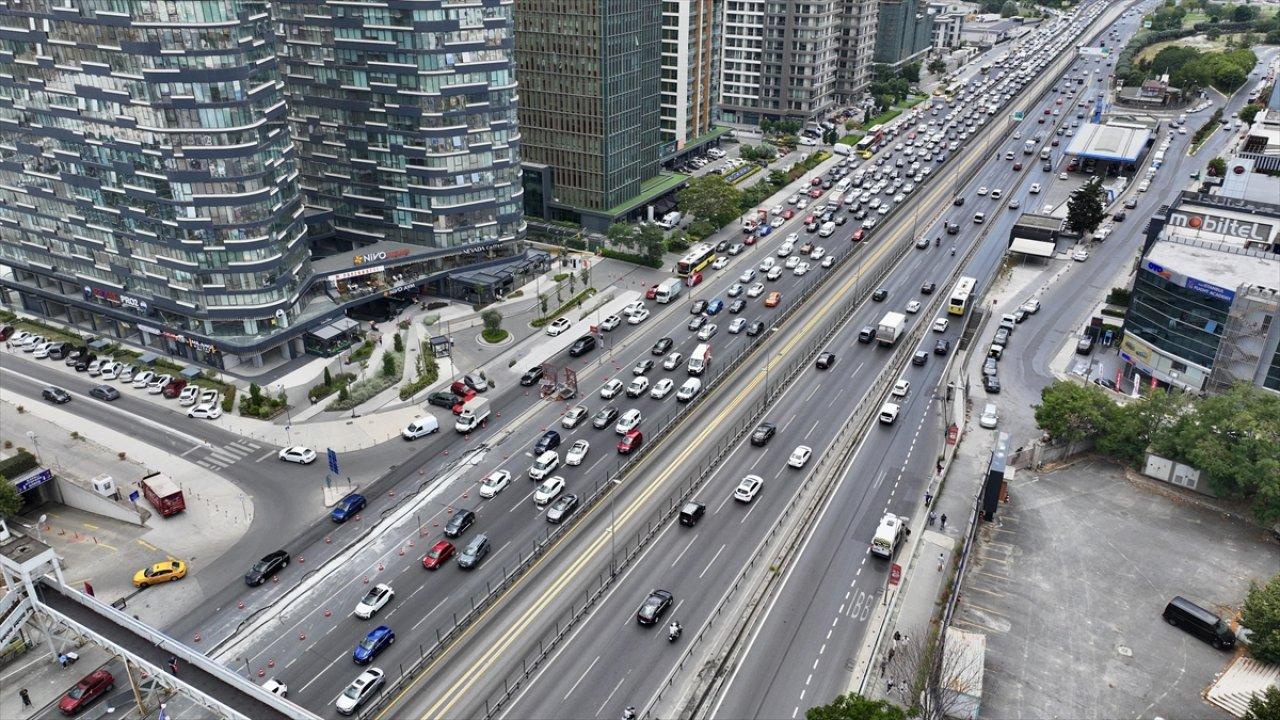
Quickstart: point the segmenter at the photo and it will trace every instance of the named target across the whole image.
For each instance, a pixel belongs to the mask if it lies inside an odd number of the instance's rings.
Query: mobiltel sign
[[[1198,232],[1215,234],[1248,242],[1270,243],[1274,230],[1273,225],[1255,220],[1245,220],[1199,212],[1192,212],[1175,210],[1170,212],[1168,226],[1188,229]]]

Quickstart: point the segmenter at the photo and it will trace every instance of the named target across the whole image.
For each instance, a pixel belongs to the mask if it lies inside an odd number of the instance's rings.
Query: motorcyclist
[[[677,621],[673,619],[669,627],[669,635],[673,638],[679,637],[682,632],[682,627]]]
[[[936,236],[938,237],[935,237],[935,247],[940,246],[940,240],[941,240],[940,236]]]
[[[637,717],[636,710],[635,706],[628,706],[624,709],[623,716],[623,720],[633,720]]]
[[[953,257],[956,253],[956,248],[953,246],[950,251],[950,253]]]

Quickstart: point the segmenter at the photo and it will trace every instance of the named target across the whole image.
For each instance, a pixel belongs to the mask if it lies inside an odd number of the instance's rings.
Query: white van
[[[691,377],[684,382],[677,392],[676,398],[678,402],[689,402],[697,396],[701,389],[702,382],[697,377]]]
[[[836,225],[831,220],[822,225],[819,231],[819,235],[822,237],[830,237],[834,233]]]
[[[529,477],[535,480],[541,480],[545,478],[552,472],[560,466],[560,458],[557,451],[549,450],[540,455],[529,468]]]
[[[638,427],[642,420],[642,416],[639,410],[632,408],[623,413],[615,426],[615,432],[619,435],[624,435]]]
[[[906,519],[886,512],[881,520],[870,546],[872,554],[885,558],[891,558],[899,545],[907,536]]]
[[[687,364],[687,371],[689,375],[701,375],[709,364],[711,360],[711,348],[709,344],[703,343],[697,346],[690,357]]]
[[[427,415],[415,419],[408,424],[402,431],[402,436],[407,440],[412,440],[423,437],[438,431],[440,426],[438,421],[433,415]]]
[[[997,427],[999,418],[996,404],[991,402],[986,403],[979,420],[981,427],[986,428],[993,428]]]

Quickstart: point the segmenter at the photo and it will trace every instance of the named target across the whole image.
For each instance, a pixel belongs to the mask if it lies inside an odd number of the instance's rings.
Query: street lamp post
[[[292,446],[291,433],[291,409],[283,383],[279,383],[277,386],[279,394],[284,397],[284,402],[286,413],[286,432],[287,442]]]
[[[25,434],[33,444],[37,460],[40,464],[44,464],[40,452],[37,433],[33,431],[29,431]]]

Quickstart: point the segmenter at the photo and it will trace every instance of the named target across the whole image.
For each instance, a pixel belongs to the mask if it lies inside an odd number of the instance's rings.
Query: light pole
[[[33,444],[37,460],[41,464],[43,464],[38,442],[38,436],[36,432],[32,431],[28,431],[26,435]]]
[[[286,427],[285,425],[287,442],[292,446],[291,433],[291,410],[283,383],[279,383],[277,386],[279,394],[284,397],[284,402],[286,413]]]

